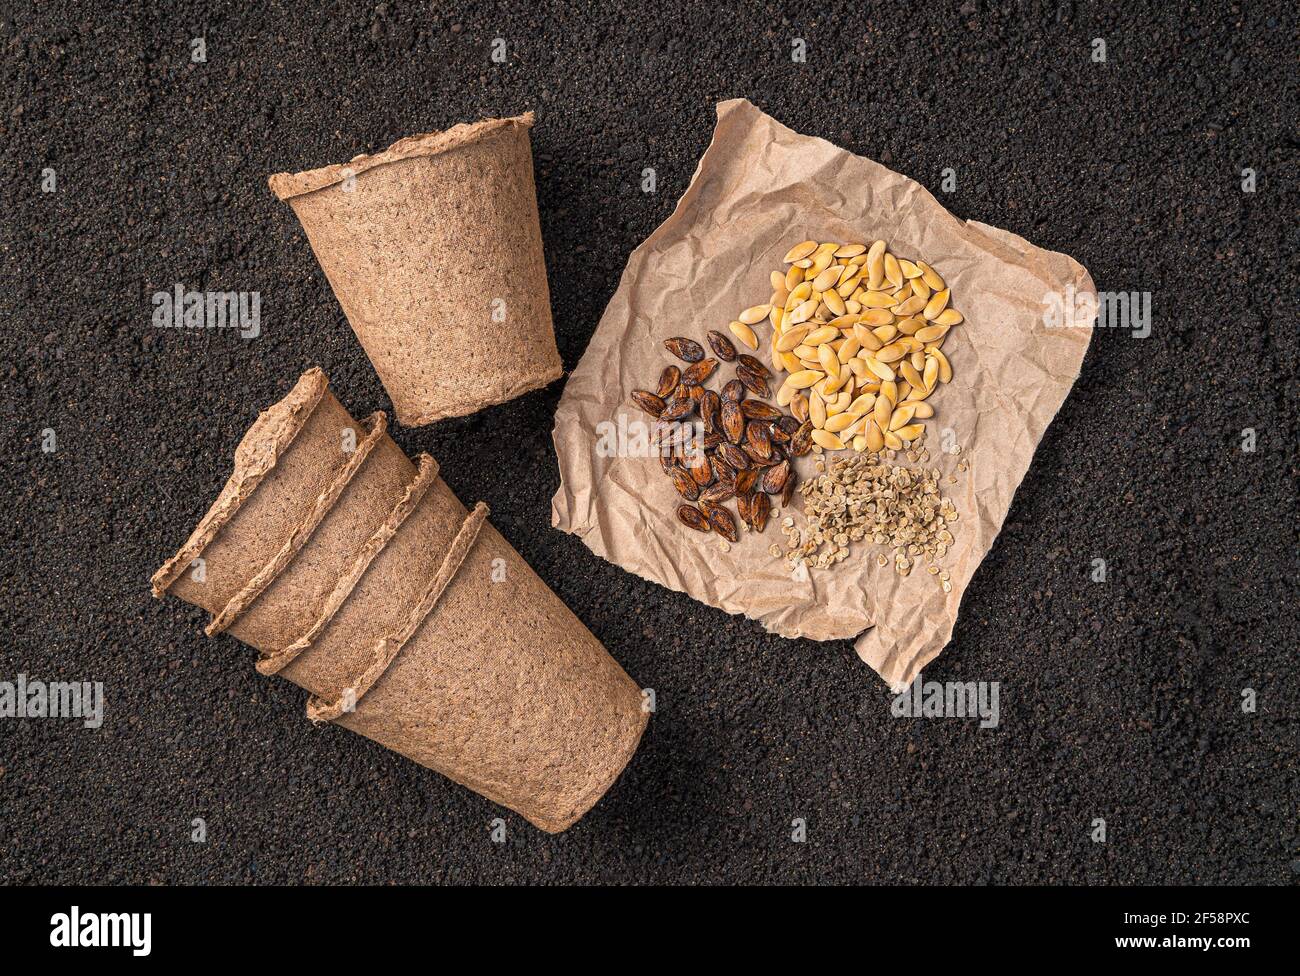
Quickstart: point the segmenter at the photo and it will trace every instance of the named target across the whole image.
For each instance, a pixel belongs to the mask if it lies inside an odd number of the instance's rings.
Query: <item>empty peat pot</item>
[[[400,423],[414,427],[448,417],[465,415],[548,384],[563,373],[552,324],[529,137],[533,114],[458,125],[449,130],[404,138],[377,155],[361,155],[347,163],[268,178],[272,192],[292,206],[342,308],[392,400]]]
[[[572,825],[608,790],[636,749],[648,719],[639,687],[486,519],[486,505],[468,511],[439,477],[436,461],[424,454],[413,464],[387,434],[382,412],[357,423],[330,393],[325,375],[317,368],[305,373],[287,396],[259,416],[236,450],[234,474],[185,544],[152,578],[155,597],[169,592],[212,613],[209,636],[225,630],[260,651],[259,672],[280,674],[311,692],[307,713],[315,721],[334,721],[439,772],[555,833]]]

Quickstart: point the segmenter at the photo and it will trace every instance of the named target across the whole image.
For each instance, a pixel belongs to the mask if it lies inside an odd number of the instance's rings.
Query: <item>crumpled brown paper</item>
[[[1067,256],[1041,249],[1002,229],[957,219],[915,181],[817,138],[798,135],[742,99],[719,103],[715,135],[676,211],[635,251],[558,408],[554,435],[562,481],[551,506],[554,526],[580,536],[592,551],[626,569],[731,613],[745,614],[781,636],[825,640],[857,637],[856,651],[896,692],[904,689],[950,640],[963,592],[996,537],[1040,439],[1080,371],[1091,334],[1091,319],[1048,327],[1043,312],[1054,296],[1095,295],[1087,270]],[[793,579],[783,558],[770,555],[770,545],[786,543],[778,524],[790,511],[775,512],[765,534],[746,533],[725,551],[718,536],[687,530],[674,517],[679,498],[655,457],[612,455],[596,448],[605,423],[647,421],[628,399],[632,389],[652,389],[669,357],[662,340],[680,334],[702,341],[709,328],[723,330],[741,309],[768,301],[770,274],[790,246],[805,239],[867,243],[882,238],[899,257],[924,260],[941,273],[966,321],[950,333],[945,346],[955,377],[930,398],[937,414],[928,424],[929,466],[944,472],[944,489],[958,510],[954,544],[941,564],[952,573],[949,594],[920,564],[905,578],[875,560],[886,549],[857,542],[843,563]],[[762,360],[769,358],[771,329],[765,321],[757,329]],[[795,467],[801,481],[816,476],[811,454]],[[943,429],[952,430],[959,453],[943,451]]]

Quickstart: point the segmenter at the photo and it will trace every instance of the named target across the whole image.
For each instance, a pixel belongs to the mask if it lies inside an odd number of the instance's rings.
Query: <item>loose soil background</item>
[[[108,716],[97,732],[62,721],[0,721],[0,880],[11,882],[744,882],[1295,883],[1300,869],[1297,738],[1296,510],[1295,9],[1283,3],[1178,5],[996,4],[850,5],[787,21],[776,6],[490,5],[333,5],[134,3],[122,12],[7,3],[0,19],[3,74],[0,303],[5,436],[0,677],[104,681]],[[310,365],[321,364],[354,414],[389,405],[289,210],[267,191],[266,174],[334,162],[454,122],[535,109],[534,154],[557,333],[567,368],[575,366],[632,248],[670,213],[710,138],[717,99],[746,96],[787,124],[877,159],[927,185],[956,215],[999,225],[1081,260],[1103,290],[1152,292],[1155,323],[1149,339],[1099,330],[1074,391],[1045,438],[998,541],[970,587],[952,643],[926,678],[1000,681],[1002,725],[891,719],[885,688],[845,643],[788,642],[607,565],[548,524],[557,471],[548,435],[563,383],[462,420],[394,434],[408,452],[430,451],[463,501],[489,501],[495,524],[642,684],[657,689],[658,711],[638,754],[610,794],[572,831],[550,838],[508,813],[508,843],[491,844],[487,826],[501,809],[343,729],[311,727],[298,688],[254,674],[251,651],[229,638],[205,640],[198,610],[148,597],[148,577],[217,495],[241,432]],[[151,328],[151,293],[174,286],[262,292],[262,337]],[[791,37],[807,39],[807,64],[790,62]],[[507,40],[508,64],[489,61],[494,37]],[[190,63],[190,39],[202,35],[208,61]],[[806,818],[808,842],[790,843],[792,819]],[[658,192],[639,191],[645,166],[657,170]],[[207,843],[190,842],[192,818],[207,821]],[[39,191],[44,167],[57,171],[57,193]],[[1108,561],[1110,581],[1089,580],[1096,557]],[[944,168],[957,171],[957,192],[939,192]],[[1108,842],[1089,840],[1094,818],[1106,819]],[[57,432],[57,453],[41,453],[43,429]],[[1244,167],[1258,172],[1256,193],[1241,191]],[[1105,64],[1089,59],[1096,36],[1108,44]],[[1243,427],[1256,430],[1256,452],[1241,451]]]

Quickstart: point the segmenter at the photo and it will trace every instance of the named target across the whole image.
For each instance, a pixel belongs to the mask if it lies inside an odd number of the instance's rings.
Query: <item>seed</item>
[[[844,445],[838,436],[825,430],[815,429],[811,432],[811,437],[814,443],[827,450],[844,450]]]
[[[738,542],[738,534],[734,519],[730,512],[721,505],[711,502],[701,502],[700,506],[711,528],[721,536],[731,542]]]
[[[946,306],[950,296],[949,290],[945,288],[936,292],[925,306],[922,313],[924,318],[928,320],[934,320]]]
[[[728,338],[718,331],[712,330],[707,333],[707,339],[715,354],[724,361],[731,362],[736,358],[736,350],[734,345]]]
[[[945,336],[950,327],[949,326],[931,325],[917,331],[915,335],[916,339],[924,343],[934,341]]]
[[[696,460],[692,464],[688,464],[687,468],[693,480],[701,487],[709,485],[714,479],[713,471],[708,458],[703,452],[698,452]]]
[[[743,471],[751,467],[750,457],[740,448],[733,443],[724,442],[718,446],[716,450],[726,464],[738,472]]]
[[[740,404],[733,400],[724,400],[721,404],[720,412],[721,430],[732,444],[739,444],[745,432],[745,419]]]
[[[735,496],[735,482],[715,480],[712,484],[702,490],[699,495],[699,500],[716,503],[724,502]]]
[[[889,281],[896,287],[903,285],[904,279],[898,259],[892,253],[886,252],[883,259],[884,263],[883,269],[885,277]]]
[[[934,408],[929,403],[913,401],[912,405],[914,409],[913,417],[917,419],[927,419],[934,416]]]
[[[889,309],[898,304],[898,301],[893,295],[886,292],[872,290],[865,293],[861,299],[861,303],[869,309]]]
[[[701,386],[715,370],[718,364],[717,359],[707,358],[693,364],[683,371],[682,383],[689,387]]]
[[[682,523],[691,528],[706,533],[710,531],[710,523],[704,514],[698,509],[691,505],[681,505],[677,510],[677,517]]]
[[[804,338],[810,331],[809,325],[794,327],[786,331],[780,336],[775,345],[775,349],[779,352],[789,352],[802,343]]]
[[[667,397],[675,390],[679,383],[681,378],[681,372],[677,366],[670,365],[665,367],[661,374],[657,390],[658,397],[663,398]]]
[[[903,449],[903,445],[902,441],[898,435],[891,431],[884,431],[884,438],[885,446],[890,450],[898,451]]]
[[[759,458],[766,459],[771,458],[773,452],[769,429],[766,425],[759,423],[750,423],[746,429],[745,436],[747,443],[747,448],[751,446]]]
[[[863,253],[867,250],[866,245],[860,244],[848,244],[840,246],[834,253],[835,258],[846,259],[851,258]]]
[[[842,269],[838,266],[830,266],[817,275],[813,280],[812,285],[812,290],[816,292],[824,292],[831,288],[838,282]]]
[[[770,396],[770,390],[766,379],[745,365],[737,365],[736,372],[737,378],[743,383],[746,389],[758,396],[765,399]]]
[[[740,322],[751,326],[767,318],[770,310],[770,306],[766,304],[749,307],[741,312],[738,318]]]
[[[845,314],[846,308],[843,298],[834,290],[823,293],[823,302],[833,315],[840,316]]]
[[[814,297],[802,302],[790,313],[789,318],[790,324],[799,324],[806,321],[815,315],[819,301]]]
[[[839,330],[830,326],[826,326],[814,330],[805,336],[803,344],[811,347],[815,347],[821,344],[838,338],[840,334]]]
[[[926,361],[923,378],[925,382],[926,390],[933,390],[939,375],[940,367],[938,360],[934,358],[931,358]]]
[[[738,363],[752,371],[757,375],[764,378],[770,378],[772,374],[768,368],[758,359],[748,354],[741,354],[738,358]]]
[[[811,240],[807,240],[792,247],[786,254],[782,260],[782,263],[790,263],[801,260],[814,253],[818,246],[818,242]]]
[[[902,359],[906,352],[902,345],[897,343],[892,343],[879,350],[874,354],[874,358],[881,363],[890,363]]]
[[[871,289],[877,289],[884,280],[884,256],[886,248],[886,242],[882,240],[876,240],[870,246],[867,252],[866,266],[868,270],[868,282]]]
[[[841,369],[841,365],[835,350],[830,344],[823,344],[818,347],[818,356],[820,364],[827,374],[827,375],[838,379]]]
[[[808,420],[809,410],[809,402],[807,397],[801,394],[796,394],[790,402],[791,414],[801,422]]]
[[[666,421],[680,420],[693,412],[697,403],[688,396],[678,396],[667,402],[664,410],[659,414],[659,419]]]
[[[884,440],[882,432],[880,428],[873,419],[868,423],[865,434],[867,443],[868,450],[879,453],[884,446]]]
[[[923,380],[915,365],[911,362],[905,362],[901,364],[900,370],[910,386],[916,388],[924,385]]]
[[[793,457],[805,456],[811,448],[811,434],[814,428],[812,422],[809,420],[804,422],[796,433],[792,436],[789,447],[789,452]]]
[[[729,328],[733,335],[741,342],[751,349],[758,349],[758,340],[752,328],[748,325],[739,321],[734,321],[729,324]]]
[[[948,326],[954,326],[960,324],[964,319],[963,315],[955,309],[951,308],[946,308],[933,319],[935,325]]]
[[[883,380],[892,381],[895,379],[895,373],[889,366],[872,357],[864,357],[863,358],[869,370],[878,377]]]
[[[705,424],[707,429],[714,430],[721,430],[720,419],[722,402],[718,394],[710,389],[703,393],[698,402],[698,409],[701,417]]]
[[[827,418],[826,408],[823,398],[815,392],[809,394],[809,418],[812,424],[816,428],[823,428]]]
[[[881,396],[876,399],[873,409],[873,419],[883,432],[888,429],[889,421],[893,411],[892,403],[887,397]]]
[[[944,290],[945,286],[943,279],[927,263],[918,261],[917,263],[921,270],[925,283],[934,291]]]
[[[790,375],[786,382],[797,390],[805,389],[812,386],[819,381],[824,378],[824,374],[817,370],[808,369],[797,372]]]
[[[910,424],[897,429],[896,434],[901,440],[908,441],[912,441],[920,437],[924,430],[924,425],[920,424]]]
[[[633,402],[641,409],[652,416],[658,418],[665,412],[666,404],[662,397],[645,391],[635,390],[631,395]]]
[[[915,411],[915,405],[910,405],[904,404],[894,410],[888,422],[888,429],[896,431],[908,424],[913,418]]]
[[[860,420],[859,415],[842,412],[828,418],[823,430],[833,433],[839,433],[844,431]]]
[[[870,327],[889,325],[894,323],[896,318],[894,312],[887,308],[870,308],[860,316],[860,322],[864,325]]]
[[[745,400],[740,405],[740,410],[746,418],[759,420],[772,421],[780,420],[783,415],[781,411],[768,404],[755,400]]]
[[[901,318],[905,318],[913,316],[927,307],[927,303],[925,299],[915,295],[892,308],[893,313]]]
[[[752,529],[756,532],[761,533],[765,530],[771,511],[771,501],[767,494],[761,492],[753,497],[749,505],[750,523]]]
[[[945,384],[951,382],[953,374],[951,365],[948,359],[938,348],[930,350],[934,360],[938,362],[938,379]]]
[[[723,400],[742,401],[745,397],[746,393],[746,389],[739,379],[733,379],[724,385],[721,396]]]
[[[699,485],[687,471],[680,466],[675,466],[671,473],[671,479],[675,488],[682,497],[689,501],[697,500],[699,493]]]
[[[688,338],[682,337],[674,337],[663,341],[668,351],[678,358],[689,363],[696,363],[704,358],[704,350],[700,344]]]
[[[784,490],[787,480],[791,477],[792,469],[789,460],[783,460],[778,464],[765,470],[759,480],[760,490],[768,494],[779,495]]]
[[[905,279],[915,279],[921,276],[923,272],[919,266],[912,262],[904,259],[900,259],[899,264]]]

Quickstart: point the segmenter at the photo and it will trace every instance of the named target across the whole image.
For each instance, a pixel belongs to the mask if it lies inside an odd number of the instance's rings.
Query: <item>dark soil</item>
[[[72,721],[0,720],[0,880],[11,882],[576,882],[1291,883],[1300,876],[1296,563],[1297,526],[1296,15],[1292,4],[995,4],[852,5],[789,21],[778,6],[540,5],[332,4],[306,15],[299,4],[178,2],[74,14],[59,4],[5,4],[0,16],[0,295],[4,497],[0,677],[104,681],[107,719],[93,732]],[[393,433],[408,452],[430,451],[463,501],[487,500],[497,526],[641,684],[656,688],[659,708],[638,754],[609,795],[568,833],[551,837],[447,780],[340,728],[310,726],[299,688],[255,674],[252,651],[228,637],[205,639],[199,610],[148,596],[148,578],[217,495],[242,431],[310,365],[320,364],[355,415],[390,406],[289,210],[267,191],[267,174],[333,162],[463,120],[537,110],[533,147],[557,332],[566,367],[575,367],[632,249],[671,213],[712,133],[715,101],[744,95],[786,124],[876,159],[928,186],[957,216],[998,225],[1080,260],[1104,291],[1151,291],[1155,324],[1149,339],[1099,329],[1074,390],[1044,439],[1000,536],[967,593],[953,641],[926,678],[1001,682],[1001,725],[891,718],[884,686],[845,643],[790,642],[619,570],[549,525],[558,476],[549,434],[563,383],[461,420]],[[262,336],[152,328],[150,294],[176,285],[262,293]],[[502,815],[510,826],[506,845],[491,844],[487,824]],[[791,37],[807,39],[807,64],[791,63]],[[640,192],[644,166],[656,168],[658,193]],[[1108,561],[1110,581],[1091,582],[1092,559]],[[495,37],[507,40],[508,63],[489,60]],[[794,818],[807,820],[807,843],[789,841]],[[207,843],[191,843],[192,819],[207,821]],[[207,62],[191,62],[191,39],[202,35]],[[1107,843],[1090,840],[1095,818],[1107,821]],[[943,169],[956,170],[957,191],[941,193]]]

